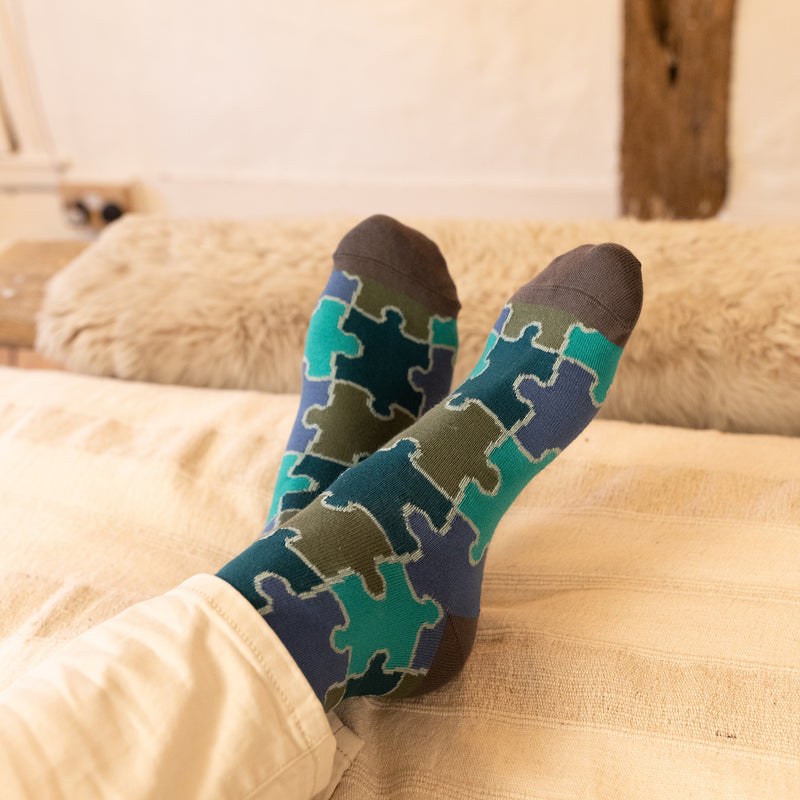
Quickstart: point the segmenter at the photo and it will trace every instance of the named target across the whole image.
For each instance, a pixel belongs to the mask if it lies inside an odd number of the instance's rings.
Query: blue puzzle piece
[[[352,303],[354,295],[359,287],[360,282],[358,278],[351,276],[340,270],[334,270],[331,274],[328,283],[323,292],[323,296],[340,299],[348,305]]]
[[[304,420],[305,412],[313,406],[327,407],[329,400],[330,388],[333,382],[329,380],[310,380],[303,374],[301,401],[296,421],[287,444],[287,450],[301,453],[306,451],[317,432],[317,428],[312,425],[305,425]]]
[[[301,598],[288,589],[283,579],[271,574],[263,574],[256,579],[257,590],[267,603],[269,609],[261,613],[291,654],[318,697],[322,701],[329,686],[346,678],[349,659],[347,655],[336,651],[331,645],[331,635],[334,628],[343,626],[346,621],[342,608],[335,594],[329,590]],[[303,624],[299,626],[297,620],[302,620]]]
[[[481,558],[477,565],[470,561],[470,550],[475,540],[475,531],[460,514],[456,514],[444,535],[433,529],[424,515],[413,511],[409,518],[409,527],[420,542],[421,555],[406,563],[406,570],[415,592],[420,596],[428,594],[435,597],[449,613],[467,617],[477,617],[480,610],[481,585],[486,558]]]
[[[502,332],[506,322],[510,316],[511,310],[510,304],[505,304],[502,309],[500,314],[493,327],[493,331],[499,336]]]
[[[564,359],[557,368],[558,375],[551,385],[543,386],[531,379],[522,379],[518,388],[520,395],[530,402],[535,412],[532,418],[517,430],[514,435],[522,447],[535,459],[541,459],[548,451],[565,449],[593,418],[599,409],[592,400],[592,389],[596,382],[595,375],[576,362]]]

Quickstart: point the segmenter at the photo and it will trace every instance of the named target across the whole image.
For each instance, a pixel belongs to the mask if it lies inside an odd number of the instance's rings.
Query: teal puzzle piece
[[[336,299],[322,297],[310,319],[304,360],[306,361],[306,374],[308,378],[331,378],[333,355],[340,353],[353,357],[358,356],[361,346],[358,337],[343,331],[341,327],[341,321],[348,309],[347,305]]]
[[[346,627],[334,629],[333,644],[340,653],[350,649],[348,676],[361,675],[366,672],[373,657],[383,651],[388,655],[382,667],[386,671],[407,668],[411,665],[420,633],[423,629],[435,626],[443,612],[438,604],[429,598],[419,599],[411,588],[403,565],[397,562],[389,563],[384,561],[377,566],[385,581],[386,589],[384,598],[377,600],[365,591],[360,575],[351,574],[331,587],[341,602],[347,616]]]
[[[435,346],[443,346],[457,348],[458,342],[457,321],[453,318],[442,319],[438,317],[432,317],[432,344]]]
[[[282,458],[270,509],[267,519],[271,519],[278,513],[281,499],[288,493],[293,492],[305,491],[311,489],[311,480],[305,476],[294,476],[289,474],[302,454],[288,451]]]
[[[466,488],[457,509],[471,522],[477,531],[477,538],[470,550],[470,562],[477,565],[489,543],[500,520],[515,499],[532,478],[556,457],[557,453],[553,451],[547,453],[538,461],[531,461],[519,448],[513,438],[509,437],[491,452],[489,462],[499,468],[501,475],[501,484],[494,495],[483,494],[475,483],[470,483]]]
[[[606,339],[602,334],[595,330],[585,328],[579,324],[575,324],[571,329],[568,335],[568,341],[564,351],[564,356],[576,360],[593,372],[598,378],[591,391],[592,396],[597,406],[603,403],[612,382],[618,362],[622,353],[622,348]]]
[[[492,330],[489,335],[483,351],[478,361],[468,377],[468,379],[476,377],[485,371],[489,364],[488,360],[488,356],[494,347],[498,337],[497,333],[493,330]]]

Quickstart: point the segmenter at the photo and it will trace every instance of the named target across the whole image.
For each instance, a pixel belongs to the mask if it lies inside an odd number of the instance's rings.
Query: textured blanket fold
[[[794,797],[800,777],[800,594],[800,439],[689,430],[598,420],[522,493],[499,527],[490,552],[475,650],[459,680],[425,697],[397,702],[357,697],[339,705],[339,716],[366,744],[336,790],[335,798],[708,797]],[[266,517],[281,453],[296,410],[297,397],[120,382],[65,374],[1,369],[0,374],[0,626],[0,685],[6,685],[57,645],[138,600],[166,591],[196,572],[213,571],[253,539]]]

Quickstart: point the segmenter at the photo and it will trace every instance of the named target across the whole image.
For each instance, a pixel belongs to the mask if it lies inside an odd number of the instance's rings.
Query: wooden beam
[[[716,215],[725,199],[728,181],[727,131],[733,24],[735,0],[624,0],[623,119],[621,150],[621,205],[624,214],[642,218],[704,218]]]

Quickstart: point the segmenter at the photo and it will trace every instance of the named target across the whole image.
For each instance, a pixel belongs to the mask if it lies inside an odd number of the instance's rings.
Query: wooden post
[[[727,126],[732,39],[735,0],[624,0],[623,126],[621,147],[622,213],[641,218],[705,218],[717,214],[726,196],[728,175]]]

